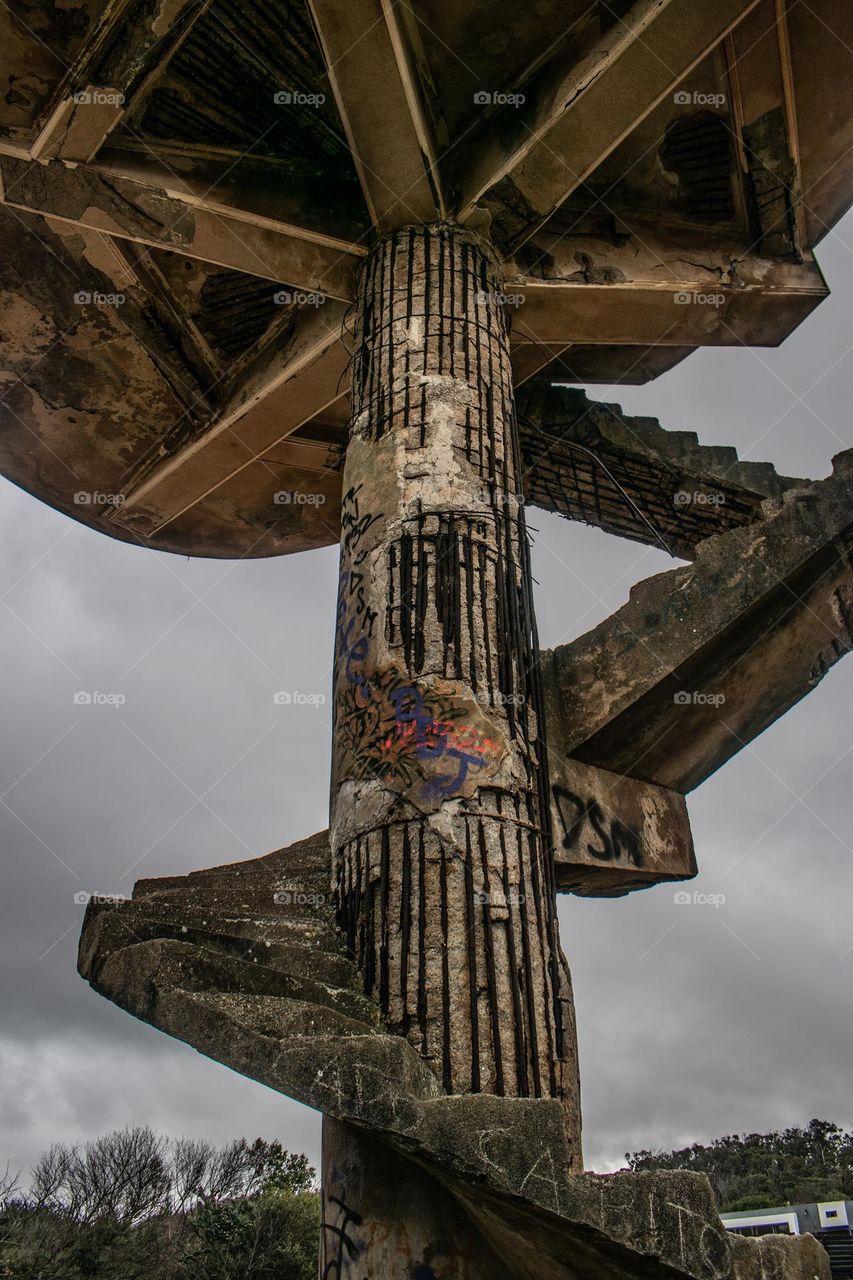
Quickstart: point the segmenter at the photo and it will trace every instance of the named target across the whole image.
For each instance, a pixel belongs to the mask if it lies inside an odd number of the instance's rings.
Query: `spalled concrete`
[[[683,792],[691,790],[810,691],[853,646],[853,569],[850,552],[853,529],[853,450],[836,456],[831,477],[764,502],[761,521],[700,542],[694,565],[650,578],[634,587],[627,604],[603,624],[576,641],[542,656],[550,727],[556,748],[577,758]]]

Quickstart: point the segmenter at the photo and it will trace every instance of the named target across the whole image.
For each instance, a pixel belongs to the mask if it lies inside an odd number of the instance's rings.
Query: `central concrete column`
[[[370,994],[377,998],[389,1026],[408,1038],[433,1068],[448,1092],[562,1099],[570,1145],[580,1168],[579,1108],[574,1022],[569,973],[560,949],[551,850],[547,764],[527,537],[521,493],[507,329],[497,266],[479,238],[455,226],[439,225],[399,230],[377,244],[363,270],[356,309],[351,428],[345,467],[334,695],[334,745],[331,833],[340,922]]]
[[[457,1202],[441,1184],[409,1160],[354,1127],[325,1117],[323,1124],[322,1212],[319,1280],[467,1280],[512,1280],[511,1274]]]

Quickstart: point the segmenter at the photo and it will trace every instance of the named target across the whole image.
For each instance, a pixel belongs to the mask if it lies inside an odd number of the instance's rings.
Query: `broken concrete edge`
[[[603,623],[568,644],[541,654],[552,749],[587,759],[585,744],[668,682],[675,688],[680,674],[711,642],[722,644],[730,632],[767,597],[780,590],[789,578],[824,554],[845,558],[844,544],[853,523],[850,498],[853,491],[853,449],[833,457],[833,471],[828,477],[762,502],[762,521],[714,535],[699,543],[693,564],[649,577],[632,587],[627,603]],[[780,705],[784,711],[809,690],[795,690]]]
[[[581,870],[574,869],[568,874],[561,874],[559,864],[557,866],[557,893],[586,898],[615,899],[627,896],[632,893],[668,884],[677,884],[695,878],[699,871],[694,856],[692,869],[682,874],[670,874],[616,873],[610,878]]]
[[[810,480],[779,475],[773,463],[741,459],[735,447],[701,444],[696,432],[667,429],[655,418],[627,414],[619,404],[591,399],[582,389],[568,387],[549,381],[533,379],[517,390],[518,415],[526,417],[532,427],[561,439],[582,439],[584,443],[602,442],[629,454],[639,454],[672,470],[678,476],[689,473],[699,480],[717,481],[761,498],[779,496],[789,489],[806,487]]]
[[[577,1273],[594,1275],[604,1261],[617,1275],[637,1275],[639,1254],[642,1274],[710,1280],[770,1280],[762,1242],[729,1240],[719,1220],[708,1180],[696,1174],[569,1174],[570,1154],[564,1109],[556,1100],[503,1098],[484,1094],[447,1097],[428,1064],[404,1038],[370,1031],[312,1000],[309,986],[283,984],[284,995],[267,995],[264,972],[177,940],[143,940],[122,947],[118,934],[101,957],[97,940],[119,914],[106,903],[89,904],[81,942],[80,970],[94,988],[128,1012],[247,1077],[373,1135],[425,1168],[449,1189],[504,1253],[519,1277],[535,1276],[518,1232],[506,1231],[509,1220],[530,1225],[540,1247],[564,1262],[568,1235],[574,1261],[582,1255],[588,1262]],[[772,1272],[773,1280],[823,1280],[818,1258],[804,1246],[788,1246],[783,1268]],[[241,877],[241,894],[270,870],[279,878],[288,851],[280,850],[250,862],[257,874]],[[164,910],[181,902],[174,889],[123,904],[124,913]],[[325,832],[295,845],[309,867],[323,850]],[[224,988],[209,991],[199,968],[211,960]],[[212,868],[211,903],[217,901],[217,884],[228,868]],[[283,1041],[257,1028],[271,1024],[292,1037]],[[270,1008],[259,1024],[257,1006],[267,1000]],[[203,888],[203,872],[186,879]],[[778,1267],[778,1249],[766,1255]]]
[[[714,1204],[708,1206],[703,1175],[662,1171],[638,1175],[623,1172],[605,1175],[587,1174],[574,1177],[579,1200],[597,1200],[604,1211],[607,1226],[603,1232],[601,1218],[590,1226],[581,1212],[569,1228],[563,1219],[544,1211],[533,1215],[524,1207],[506,1198],[496,1199],[479,1188],[474,1195],[465,1185],[447,1185],[504,1260],[512,1267],[517,1280],[538,1280],[542,1275],[567,1280],[598,1280],[603,1273],[621,1280],[637,1276],[670,1280],[687,1275],[708,1280],[830,1280],[828,1257],[812,1236],[745,1238],[723,1231]],[[535,1240],[535,1253],[524,1246]],[[644,1185],[631,1179],[646,1178]]]
[[[592,897],[614,897],[657,884],[691,879],[698,872],[686,801],[678,792],[597,766],[591,766],[551,748],[549,752],[553,859],[557,891]],[[561,741],[560,726],[549,723],[554,712],[553,699],[546,722],[549,744]]]
[[[152,991],[131,947],[126,949],[119,986],[126,992],[137,981],[151,1001],[137,1005],[125,995],[121,1007],[223,1062],[222,1045],[228,1045],[228,1064],[233,1070],[369,1132],[416,1161],[456,1193],[469,1207],[487,1197],[505,1209],[530,1217],[565,1240],[566,1229],[618,1269],[636,1273],[636,1254],[697,1280],[719,1280],[730,1275],[742,1280],[763,1277],[759,1242],[740,1242],[732,1266],[730,1238],[721,1224],[707,1178],[693,1173],[568,1174],[569,1152],[562,1106],[554,1100],[500,1098],[484,1095],[445,1097],[429,1068],[403,1038],[373,1035],[300,1037],[288,1046],[248,1032],[230,1016],[183,990]],[[799,1253],[793,1276],[807,1280],[821,1272]],[[95,987],[115,1000],[117,972],[112,981]],[[266,1065],[260,1060],[259,1047],[270,1050]]]
[[[699,543],[717,533],[760,520],[762,498],[779,495],[792,485],[809,483],[778,476],[770,464],[741,462],[734,448],[700,445],[694,433],[666,430],[653,418],[627,416],[617,405],[597,402],[570,388],[553,386],[543,379],[540,383],[521,387],[517,397],[520,444],[523,464],[525,503],[597,527],[615,535],[662,548],[673,557],[692,561]]]

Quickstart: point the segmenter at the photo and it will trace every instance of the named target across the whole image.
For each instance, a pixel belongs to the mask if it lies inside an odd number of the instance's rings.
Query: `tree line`
[[[205,1141],[167,1139],[145,1126],[114,1131],[82,1146],[55,1144],[38,1159],[25,1192],[10,1172],[0,1179],[0,1275],[18,1280],[238,1280],[315,1280],[321,1204],[314,1171],[304,1155],[291,1154],[277,1142],[237,1140],[219,1148]]]
[[[0,1276],[24,1280],[315,1280],[320,1221],[320,1201],[315,1172],[304,1155],[290,1153],[278,1142],[236,1140],[219,1148],[206,1141],[166,1138],[144,1126],[115,1131],[83,1145],[56,1144],[39,1157],[25,1191],[13,1175],[0,1176]],[[814,1119],[808,1125],[760,1134],[731,1135],[672,1151],[642,1150],[625,1155],[630,1170],[685,1169],[709,1176],[722,1212],[853,1197],[853,1134],[830,1122]]]
[[[625,1154],[630,1170],[681,1169],[706,1174],[712,1183],[722,1212],[774,1207],[783,1205],[853,1198],[853,1133],[827,1121],[814,1119],[805,1128],[794,1127],[762,1134],[731,1135],[719,1138],[708,1145],[696,1144],[673,1151],[643,1150]]]

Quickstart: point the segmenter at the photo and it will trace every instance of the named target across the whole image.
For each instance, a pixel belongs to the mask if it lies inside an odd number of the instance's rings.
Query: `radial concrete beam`
[[[554,382],[591,386],[644,385],[667,372],[696,351],[693,347],[677,347],[590,344],[543,344],[528,336],[520,324],[514,331],[511,355],[516,389],[532,378],[549,379]]]
[[[78,161],[90,161],[131,108],[137,106],[155,78],[163,73],[170,59],[197,20],[209,6],[210,0],[176,0],[170,5],[153,6],[146,0],[112,0],[62,83],[34,138],[30,154],[37,159],[59,158]]]
[[[111,524],[128,527],[144,537],[153,536],[225,483],[260,459],[339,396],[349,357],[340,336],[346,308],[330,299],[322,307],[303,310],[294,326],[286,326],[275,340],[257,354],[226,393],[222,406],[203,429],[177,437],[164,460],[159,457],[140,471],[126,490],[121,504],[109,516]],[[316,449],[307,457],[288,455],[276,459],[301,469],[317,470]],[[275,490],[286,487],[276,483],[270,468],[270,504]]]
[[[551,805],[556,891],[591,897],[614,897],[662,883],[692,878],[697,871],[689,819],[684,797],[670,790],[550,752]]]
[[[522,106],[505,106],[492,119],[489,133],[457,151],[453,163],[460,196],[460,216],[464,222],[484,207],[491,216],[491,235],[507,252],[522,244],[550,215],[756,4],[759,0],[638,0],[579,61],[572,45],[557,54],[525,89]]]
[[[437,161],[436,122],[426,104],[436,96],[429,89],[429,73],[407,5],[386,0],[310,0],[310,7],[325,56],[330,81],[373,223],[384,231],[406,223],[439,221],[446,213]]]
[[[515,307],[513,325],[517,338],[548,345],[554,343],[638,344],[683,347],[742,345],[770,346],[779,344],[829,293],[824,277],[810,254],[801,263],[761,256],[750,250],[748,242],[734,237],[697,238],[694,232],[670,232],[638,224],[612,235],[540,235],[506,265],[505,293]]]
[[[853,645],[853,451],[837,456],[831,477],[765,502],[763,520],[701,542],[694,564],[639,583],[624,608],[579,640],[542,655],[549,723],[555,751],[685,793],[693,789],[809,692]]]
[[[302,289],[345,300],[351,297],[352,276],[364,252],[358,246],[197,195],[175,178],[167,187],[137,176],[129,177],[114,169],[70,164],[61,161],[39,164],[0,156],[3,201],[12,206],[150,246],[157,247]]]

